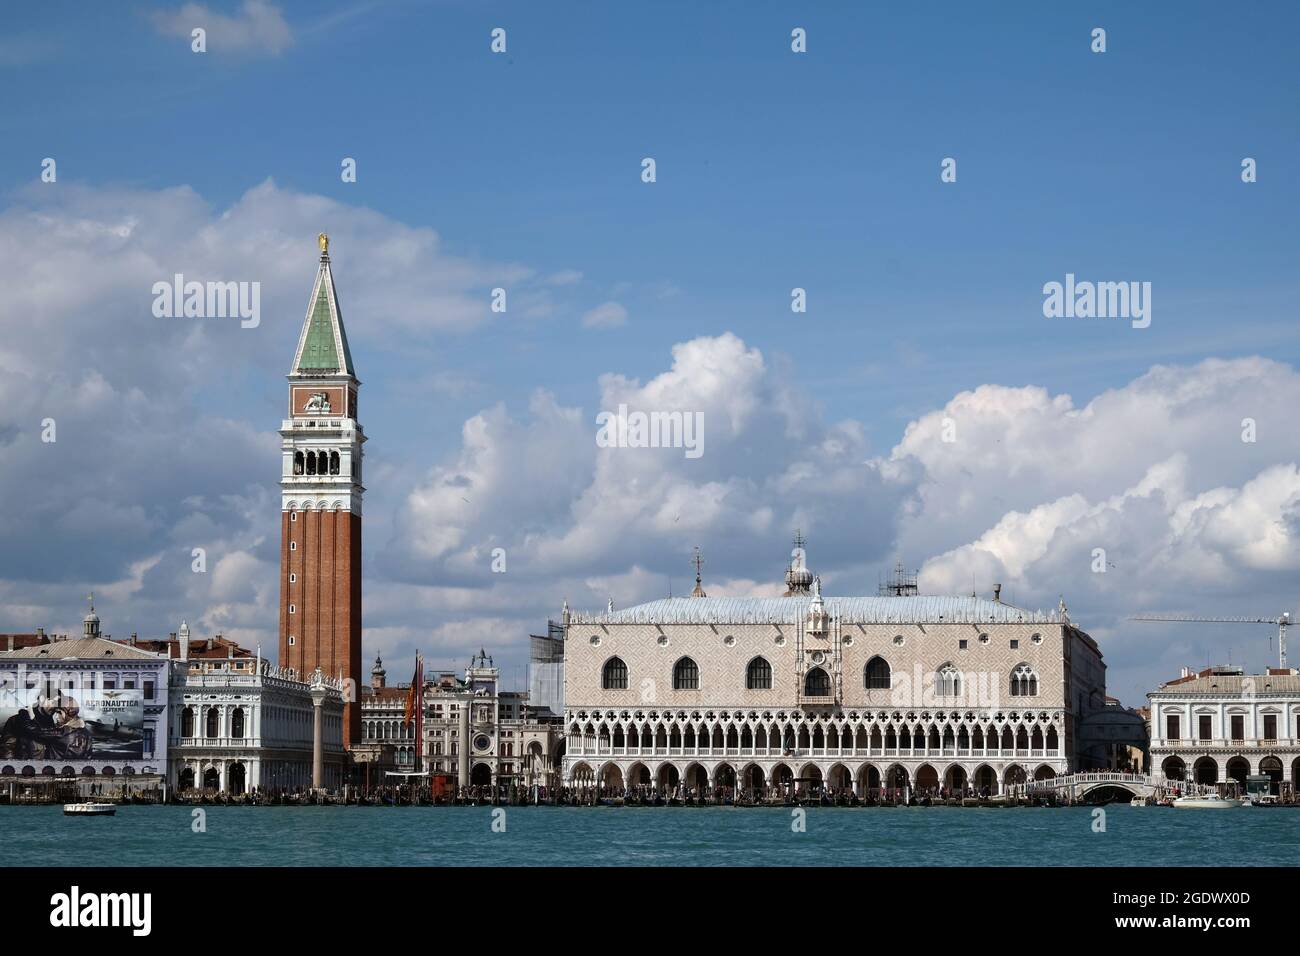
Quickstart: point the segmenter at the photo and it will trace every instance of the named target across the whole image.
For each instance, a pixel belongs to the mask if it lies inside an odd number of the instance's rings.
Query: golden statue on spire
[[[318,242],[322,256],[328,254],[329,237],[323,232],[318,235]]]

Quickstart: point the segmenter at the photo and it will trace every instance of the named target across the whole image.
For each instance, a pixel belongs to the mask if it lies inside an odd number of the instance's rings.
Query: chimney
[[[179,633],[179,651],[180,659],[184,661],[188,661],[190,633],[187,622],[183,620]],[[177,636],[173,634],[173,639]]]
[[[993,601],[1000,603],[1001,583],[995,583],[993,589]]]
[[[130,646],[134,647],[137,646],[137,633],[132,631],[129,641]]]
[[[35,631],[41,645],[46,644],[48,641],[43,627],[38,627]]]

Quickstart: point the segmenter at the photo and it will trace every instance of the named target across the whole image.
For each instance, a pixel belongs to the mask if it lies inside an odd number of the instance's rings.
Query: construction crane
[[[1270,624],[1278,627],[1279,668],[1287,670],[1286,635],[1290,620],[1290,612],[1284,612],[1280,617],[1272,618],[1256,617],[1199,617],[1187,615],[1145,615],[1133,616],[1130,620],[1141,622],[1215,623],[1228,624]]]

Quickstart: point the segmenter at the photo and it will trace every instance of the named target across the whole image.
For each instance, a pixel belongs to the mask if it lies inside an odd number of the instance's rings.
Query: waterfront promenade
[[[961,790],[870,789],[861,794],[849,789],[772,787],[755,790],[676,788],[664,793],[650,786],[615,790],[594,786],[563,788],[468,787],[446,792],[409,784],[368,789],[261,791],[236,796],[195,790],[176,793],[155,782],[142,787],[137,781],[116,787],[69,780],[41,781],[38,777],[27,786],[12,786],[0,796],[0,805],[41,805],[88,798],[124,804],[179,804],[197,806],[389,806],[714,807],[1000,807],[1094,805],[1128,802],[1158,804],[1183,795],[1205,795],[1221,792],[1221,787],[1160,779],[1138,774],[1104,771],[1078,773],[1009,787],[1004,794],[992,794],[969,788]],[[1290,788],[1284,786],[1274,806],[1291,807],[1300,806]]]

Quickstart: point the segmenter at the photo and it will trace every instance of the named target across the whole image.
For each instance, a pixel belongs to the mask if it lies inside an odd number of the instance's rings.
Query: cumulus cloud
[[[891,453],[886,467],[915,481],[915,494],[899,528],[899,549],[923,557],[921,584],[926,590],[948,592],[985,591],[996,581],[1021,604],[1048,607],[1064,596],[1082,624],[1102,639],[1109,658],[1149,683],[1169,678],[1180,664],[1202,665],[1237,655],[1260,667],[1271,662],[1268,628],[1161,629],[1128,621],[1137,611],[1160,610],[1209,616],[1274,615],[1295,605],[1294,573],[1300,569],[1300,437],[1288,422],[1300,396],[1300,378],[1293,368],[1261,357],[1228,361],[1213,359],[1188,367],[1158,366],[1139,378],[1077,407],[1070,397],[1035,387],[986,386],[955,396],[945,407],[918,418]]]
[[[813,535],[828,567],[880,559],[887,548],[900,491],[869,458],[862,428],[855,422],[828,423],[766,362],[761,352],[730,333],[683,342],[672,348],[672,366],[644,383],[613,372],[599,377],[599,409],[699,415],[703,423],[704,455],[690,459],[681,448],[598,447],[596,412],[561,406],[546,392],[536,394],[525,418],[517,419],[497,405],[466,423],[459,459],[436,467],[408,497],[393,557],[413,577],[489,587],[492,548],[503,548],[508,560],[507,589],[487,600],[508,599],[512,586],[551,586],[550,601],[558,603],[557,586],[572,587],[565,596],[585,606],[602,605],[611,594],[621,606],[666,593],[672,575],[687,581],[692,546],[701,545],[720,588],[746,593],[780,582],[793,528],[800,526]]]
[[[380,350],[491,322],[488,290],[508,280],[527,290],[532,269],[447,254],[433,230],[405,225],[372,211],[289,190],[266,181],[224,208],[215,208],[188,187],[151,191],[66,185],[20,193],[0,218],[0,399],[0,494],[9,505],[0,511],[0,630],[80,631],[81,597],[94,588],[101,614],[113,633],[166,634],[185,616],[200,634],[214,631],[275,647],[278,603],[278,422],[283,413],[283,379],[304,315],[315,268],[317,231],[329,231],[345,317],[353,304],[364,304],[363,350]],[[178,273],[189,279],[260,283],[262,322],[246,330],[234,319],[159,319],[152,314],[153,285]],[[205,551],[206,570],[193,570],[195,548]]]
[[[795,526],[811,538],[810,559],[831,593],[868,593],[895,555],[921,567],[925,590],[958,594],[1002,583],[1004,597],[1030,607],[1053,606],[1064,594],[1076,618],[1100,640],[1126,696],[1235,645],[1266,649],[1267,632],[1137,632],[1124,618],[1142,609],[1271,615],[1294,605],[1300,507],[1300,436],[1290,423],[1300,398],[1300,377],[1291,367],[1259,357],[1160,367],[1082,403],[1042,385],[981,385],[916,418],[892,448],[872,449],[861,421],[827,419],[813,398],[814,383],[794,379],[777,356],[727,332],[673,344],[658,371],[637,379],[618,369],[545,371],[525,407],[488,400],[458,423],[460,439],[449,454],[393,439],[372,448],[366,545],[366,651],[400,664],[417,647],[455,661],[482,644],[506,662],[523,660],[526,636],[568,599],[574,607],[622,606],[690,589],[692,547],[704,549],[706,589],[715,594],[776,594]],[[525,266],[451,255],[435,231],[266,182],[219,209],[188,188],[142,191],[65,186],[23,194],[0,215],[0,496],[0,617],[6,630],[79,629],[79,596],[94,587],[115,634],[167,632],[186,616],[201,634],[219,630],[270,652],[276,642],[279,386],[302,320],[319,230],[329,231],[344,305],[364,303],[364,335],[353,329],[353,349],[399,348],[491,323],[490,289],[508,284],[514,309],[535,292],[539,304],[579,283]],[[263,323],[246,331],[234,320],[160,320],[151,315],[152,284],[181,271],[188,278],[261,282]],[[702,422],[702,456],[681,449],[598,446],[599,413],[687,415]],[[473,367],[442,383],[425,367],[391,392],[404,408],[425,409],[430,395],[477,395]],[[193,572],[194,548],[205,549],[206,572]],[[42,440],[47,420],[58,439]]]
[[[278,54],[294,43],[293,33],[278,7],[263,0],[244,0],[234,15],[226,15],[202,3],[187,3],[175,10],[156,11],[151,15],[155,27],[161,34],[191,38],[193,29],[202,28],[207,32],[207,52],[224,52]]]

